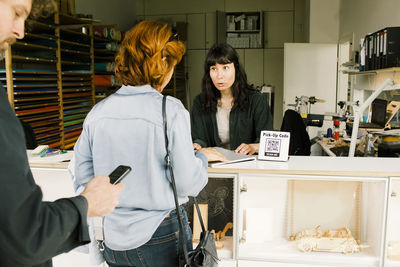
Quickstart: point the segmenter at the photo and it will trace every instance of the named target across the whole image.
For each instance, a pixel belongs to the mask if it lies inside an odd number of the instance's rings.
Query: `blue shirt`
[[[118,207],[104,218],[104,233],[106,246],[114,250],[127,250],[136,248],[146,243],[151,237],[167,214],[175,208],[173,192],[166,166],[165,159],[166,154],[162,115],[162,95],[150,86],[123,86],[114,94],[95,105],[86,118],[83,126],[83,130],[74,148],[75,153],[73,177],[74,187],[77,192],[82,191],[84,186],[96,175],[104,174],[108,175],[119,165],[127,165],[132,167],[132,171],[122,181],[125,185],[125,190],[120,194]],[[188,201],[188,196],[196,196],[207,183],[207,159],[205,155],[199,152],[194,153],[191,139],[189,114],[180,101],[172,97],[168,97],[166,106],[170,156],[173,167],[180,205]]]

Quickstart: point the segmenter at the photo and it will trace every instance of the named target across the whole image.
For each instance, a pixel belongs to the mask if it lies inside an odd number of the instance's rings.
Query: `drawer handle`
[[[247,185],[246,184],[243,184],[243,185],[240,189],[241,194],[243,192],[247,192]]]

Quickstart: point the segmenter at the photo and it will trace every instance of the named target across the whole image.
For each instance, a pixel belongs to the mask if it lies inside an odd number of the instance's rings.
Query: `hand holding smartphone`
[[[126,177],[127,174],[131,171],[131,167],[123,165],[119,165],[109,176],[110,178],[110,182],[111,184],[115,184],[119,183],[122,179]]]

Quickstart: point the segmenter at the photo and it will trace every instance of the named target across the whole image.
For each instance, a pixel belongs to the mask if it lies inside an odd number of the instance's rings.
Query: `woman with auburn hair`
[[[216,44],[209,49],[204,65],[204,73],[202,81],[202,91],[194,100],[192,111],[192,131],[193,145],[194,149],[200,149],[203,147],[222,147],[233,150],[238,153],[247,154],[251,154],[258,153],[259,147],[260,134],[262,130],[273,130],[272,118],[267,99],[259,92],[249,85],[246,74],[242,66],[239,62],[239,58],[237,52],[228,44]]]
[[[165,160],[166,155],[162,111],[163,89],[171,79],[175,66],[181,59],[185,51],[184,43],[180,42],[167,24],[154,21],[142,21],[127,33],[122,43],[120,51],[116,58],[116,77],[122,81],[123,85],[117,92],[95,105],[85,120],[82,133],[74,147],[75,153],[74,163],[70,165],[75,188],[79,192],[96,173],[110,173],[118,165],[129,165],[133,170],[124,178],[125,190],[120,196],[117,208],[104,218],[103,224],[105,249],[103,255],[109,266],[177,266],[179,254],[183,251],[175,209],[174,198]],[[188,202],[188,196],[196,196],[207,183],[207,160],[219,160],[222,156],[213,149],[204,149],[194,153],[192,147],[189,114],[180,101],[172,97],[167,97],[167,112],[169,147],[178,192],[179,204]],[[181,208],[184,220],[184,226],[188,249],[192,246],[191,233],[185,211]]]

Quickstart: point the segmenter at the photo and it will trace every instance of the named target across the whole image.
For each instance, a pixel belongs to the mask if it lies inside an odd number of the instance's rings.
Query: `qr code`
[[[266,147],[265,152],[268,153],[278,153],[280,152],[280,148],[281,140],[273,139],[266,139]]]

